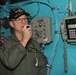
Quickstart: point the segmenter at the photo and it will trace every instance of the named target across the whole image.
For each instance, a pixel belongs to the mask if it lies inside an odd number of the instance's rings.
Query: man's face
[[[11,21],[10,20],[10,25],[13,29],[14,28],[15,31],[21,32],[26,24],[27,26],[28,24],[28,19],[26,18],[29,18],[25,15],[21,15],[23,16],[18,17],[20,18],[14,19]]]

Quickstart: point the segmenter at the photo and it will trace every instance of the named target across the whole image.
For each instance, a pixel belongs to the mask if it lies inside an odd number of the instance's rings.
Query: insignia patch
[[[37,50],[34,48],[30,48],[32,47],[28,48],[28,52],[34,52],[34,54]]]

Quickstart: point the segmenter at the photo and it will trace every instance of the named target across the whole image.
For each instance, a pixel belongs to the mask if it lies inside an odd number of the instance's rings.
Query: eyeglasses
[[[11,21],[17,21],[19,23],[25,22],[29,22],[30,20],[29,16],[28,18],[26,18],[14,19]]]

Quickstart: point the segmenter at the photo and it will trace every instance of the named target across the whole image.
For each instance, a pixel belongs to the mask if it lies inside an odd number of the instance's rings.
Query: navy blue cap
[[[30,14],[26,12],[26,11],[21,8],[17,7],[19,8],[15,8],[10,11],[9,16],[9,20],[16,19],[22,15],[30,16]]]

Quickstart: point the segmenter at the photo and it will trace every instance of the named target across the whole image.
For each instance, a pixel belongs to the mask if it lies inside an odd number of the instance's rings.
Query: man
[[[9,23],[12,28],[13,28],[14,32],[13,34],[7,37],[4,37],[4,43],[2,47],[1,45],[0,52],[1,52],[0,55],[2,63],[4,64],[9,71],[9,75],[46,75],[46,71],[47,61],[46,57],[42,54],[44,53],[41,53],[39,44],[32,38],[32,30],[29,25],[29,20],[30,14],[26,12],[21,8],[15,8],[11,10],[9,16]]]

